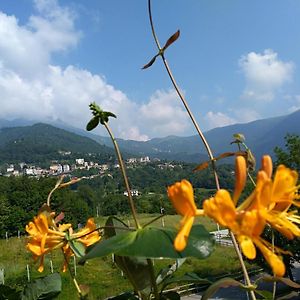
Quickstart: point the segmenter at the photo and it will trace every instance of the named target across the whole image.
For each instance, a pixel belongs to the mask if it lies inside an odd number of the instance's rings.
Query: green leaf
[[[61,277],[58,273],[54,273],[45,277],[37,279],[31,283],[28,284],[25,288],[21,299],[24,300],[48,300],[55,299],[55,298],[61,291]]]
[[[149,288],[149,293],[151,290],[151,271],[148,264],[146,259],[141,258],[137,257],[132,257],[115,255],[115,261],[119,268],[125,273],[127,277],[133,285],[138,291],[141,291],[147,288]]]
[[[21,299],[21,294],[22,292],[5,285],[0,285],[0,300],[16,300]]]
[[[107,239],[108,238],[112,237],[118,234],[126,232],[126,229],[127,231],[129,227],[120,219],[114,216],[110,216],[107,220],[105,224],[104,233],[104,235]],[[122,229],[123,228],[125,229]]]
[[[211,253],[213,251],[214,241],[213,237],[209,234],[203,226],[198,224],[198,225],[193,226],[188,240],[188,244],[185,250],[181,252],[174,251],[173,241],[178,233],[175,229],[150,227],[150,226],[131,232],[123,233],[98,243],[79,261],[83,263],[87,260],[92,258],[105,256],[112,253],[124,256],[134,256],[152,258],[173,258],[175,259],[187,257],[195,257],[201,259],[208,257]]]
[[[158,284],[162,283],[165,279],[169,277],[180,268],[181,265],[185,262],[186,258],[182,258],[180,259],[176,259],[175,263],[165,268],[161,269],[159,273],[156,278],[156,283]]]
[[[70,247],[76,256],[77,257],[83,257],[85,255],[86,249],[84,245],[76,240],[69,240],[68,243]]]
[[[180,300],[180,296],[177,292],[173,291],[169,291],[161,295],[160,299],[163,300]]]
[[[137,300],[139,299],[132,294],[133,293],[127,292],[107,299],[108,300]]]
[[[255,293],[263,297],[264,300],[273,300],[273,293],[269,291],[261,290],[255,290]]]
[[[204,279],[198,276],[197,274],[193,273],[187,273],[183,275],[184,276],[168,278],[164,283],[164,288],[169,285],[173,283],[180,283],[187,282],[194,283],[200,285],[210,285],[212,282],[206,279]]]
[[[285,300],[294,298],[292,299],[298,299],[294,297],[299,297],[299,293],[295,291],[293,291],[285,295],[275,299],[278,300]]]
[[[94,117],[90,120],[86,126],[86,130],[89,131],[90,131],[97,127],[99,123],[99,117],[96,116]]]
[[[245,142],[245,136],[241,133],[235,133],[237,134],[233,134],[233,136],[237,142]]]
[[[299,289],[300,287],[299,283],[297,283],[293,281],[288,278],[282,277],[277,277],[268,275],[264,275],[260,277],[256,280],[256,284],[257,283],[261,281],[270,282],[280,282],[290,287],[297,289]]]
[[[100,123],[103,125],[109,121],[109,117],[113,117],[116,118],[116,115],[110,112],[105,112],[103,111],[100,116]]]
[[[121,270],[125,273],[127,277],[136,290],[141,291],[147,288],[146,294],[150,293],[151,289],[151,278],[150,273],[151,271],[148,264],[147,260],[143,258],[123,256],[115,255],[115,262]],[[105,232],[104,230],[105,237],[111,237],[125,232],[121,228],[128,229],[128,226],[122,221],[114,216],[108,218],[105,224]]]
[[[220,288],[226,288],[232,286],[238,286],[242,287],[243,285],[238,281],[234,279],[225,277],[219,280],[212,284],[205,292],[202,296],[201,300],[207,300],[213,296]]]

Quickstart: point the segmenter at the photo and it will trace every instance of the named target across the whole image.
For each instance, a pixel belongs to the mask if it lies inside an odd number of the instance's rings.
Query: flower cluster
[[[91,245],[100,240],[100,238],[93,219],[89,219],[85,227],[76,233],[74,233],[71,224],[65,224],[57,225],[55,219],[54,220],[55,213],[44,209],[26,226],[26,230],[29,235],[29,240],[26,248],[33,254],[34,260],[40,260],[38,271],[41,272],[44,270],[44,258],[46,254],[56,249],[61,248],[64,253],[65,258],[65,262],[63,267],[63,271],[66,271],[68,260],[74,254],[70,246],[69,241],[77,239],[76,240],[86,247]]]
[[[185,240],[192,225],[188,220],[199,212],[213,219],[219,224],[231,230],[236,236],[243,253],[247,258],[252,259],[256,258],[256,247],[260,250],[276,276],[283,276],[285,272],[285,266],[278,254],[286,252],[272,245],[261,237],[262,232],[267,224],[274,228],[289,239],[300,236],[300,230],[297,225],[300,224],[300,217],[296,211],[289,211],[291,205],[300,206],[297,182],[298,178],[298,173],[282,165],[278,167],[272,181],[272,162],[270,156],[264,156],[262,160],[262,169],[258,172],[256,185],[252,193],[239,206],[238,204],[241,193],[245,186],[247,174],[245,158],[239,155],[236,159],[236,168],[235,172],[236,180],[234,192],[232,196],[227,190],[223,189],[218,190],[215,196],[204,201],[203,206],[203,211],[194,207],[193,189],[190,183],[185,180],[168,188],[168,195],[178,213],[185,216],[183,228],[188,227],[190,229],[184,233]],[[178,235],[174,243],[176,250],[182,251],[186,244],[182,247],[178,247],[176,240],[181,238],[183,234],[181,230]],[[182,184],[184,182],[184,187],[179,188]]]

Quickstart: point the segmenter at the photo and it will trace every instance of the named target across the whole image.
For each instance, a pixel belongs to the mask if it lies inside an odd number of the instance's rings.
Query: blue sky
[[[41,121],[61,121],[83,129],[90,116],[88,105],[91,101],[96,101],[106,110],[110,110],[117,114],[117,120],[111,120],[111,124],[117,136],[128,139],[144,140],[170,135],[191,135],[196,133],[173,89],[160,60],[147,70],[141,70],[142,66],[150,60],[156,51],[149,24],[146,0],[91,0],[87,1],[63,0],[7,0],[0,3],[0,118],[11,119],[19,118]],[[207,130],[215,127],[244,122],[291,113],[300,108],[299,68],[300,62],[300,2],[296,0],[254,0],[250,1],[228,0],[224,1],[210,0],[152,0],[154,22],[162,45],[178,28],[182,31],[179,40],[167,50],[166,57],[202,129]]]

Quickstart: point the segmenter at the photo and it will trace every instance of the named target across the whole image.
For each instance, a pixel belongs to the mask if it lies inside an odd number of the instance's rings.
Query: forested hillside
[[[31,126],[7,128],[2,128],[0,131],[0,163],[13,163],[17,162],[36,163],[42,163],[47,161],[61,159],[68,160],[75,159],[79,155],[87,157],[92,155],[96,157],[99,162],[105,162],[114,156],[113,150],[110,148],[102,145],[86,137],[80,136],[62,129],[57,128],[50,125],[40,123]],[[66,152],[69,154],[66,156]]]

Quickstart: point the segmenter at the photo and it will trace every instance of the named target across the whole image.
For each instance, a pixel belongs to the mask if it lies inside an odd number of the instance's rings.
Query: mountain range
[[[233,134],[238,133],[242,133],[246,138],[246,143],[257,158],[266,153],[273,155],[273,151],[276,146],[284,147],[285,143],[284,137],[288,134],[295,134],[300,135],[300,109],[288,115],[254,121],[249,123],[237,124],[216,128],[205,132],[205,136],[211,147],[215,155],[228,151],[237,151],[236,145],[230,144],[233,139]],[[14,126],[14,121],[7,122],[4,120],[0,120],[0,147],[1,153],[4,149],[9,150],[9,146],[21,137],[31,140],[31,144],[45,145],[49,147],[54,145],[59,148],[77,152],[99,152],[108,154],[113,152],[111,140],[108,137],[98,136],[86,131],[70,127],[64,124],[54,124],[62,128],[44,124],[38,124],[29,126],[22,126],[11,128],[3,128]],[[171,136],[163,138],[154,138],[145,142],[129,140],[117,139],[120,147],[125,152],[137,156],[149,156],[152,158],[156,157],[162,159],[192,162],[199,162],[207,159],[207,153],[198,135],[185,137]],[[18,119],[17,124],[20,125],[23,121]],[[23,124],[27,125],[26,120]]]
[[[223,127],[215,128],[204,133],[205,136],[214,154],[217,155],[227,151],[237,151],[236,145],[230,143],[234,140],[233,135],[237,133],[241,133],[245,136],[247,145],[258,158],[265,154],[275,155],[273,151],[276,146],[285,147],[285,142],[284,137],[288,134],[293,134],[300,135],[300,109],[288,115],[258,120],[248,123],[231,125]],[[118,140],[120,147],[128,152],[155,157],[193,162],[197,162],[208,158],[203,144],[198,135],[185,137],[170,136],[163,138],[155,138],[145,142],[141,142],[128,140]],[[109,146],[111,145],[110,139],[101,137],[102,144]]]

